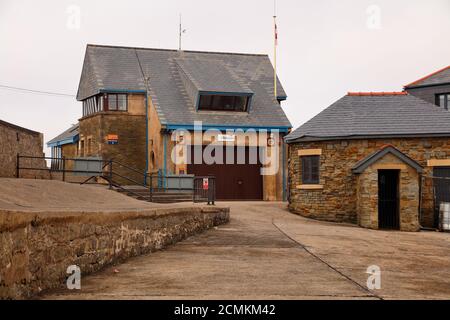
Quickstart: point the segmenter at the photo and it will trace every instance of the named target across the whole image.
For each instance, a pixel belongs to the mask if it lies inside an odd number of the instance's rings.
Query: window
[[[246,112],[248,108],[249,96],[240,96],[218,95],[201,95],[199,103],[199,110],[206,110],[229,111],[235,111]]]
[[[110,111],[127,111],[127,94],[108,94],[106,99],[109,112]]]
[[[80,156],[83,157],[85,156],[85,152],[84,147],[85,149],[84,140],[85,139],[81,139],[80,142]]]
[[[442,107],[447,110],[450,108],[450,93],[445,93],[447,94],[440,94],[436,95],[436,103],[438,106]]]
[[[102,95],[98,95],[100,96],[96,96],[83,100],[83,116],[88,116],[95,113],[103,111],[103,101],[104,99]]]
[[[92,153],[92,138],[88,138],[87,143],[87,155],[91,155]]]
[[[319,184],[319,172],[320,160],[320,156],[302,156],[301,159],[302,171],[301,169],[302,175],[302,184]]]

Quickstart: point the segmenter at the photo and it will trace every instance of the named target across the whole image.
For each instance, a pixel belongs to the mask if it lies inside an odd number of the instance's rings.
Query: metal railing
[[[211,176],[200,177],[192,175],[165,175],[161,171],[148,173],[119,162],[112,159],[108,160],[98,159],[80,158],[23,156],[18,154],[16,165],[16,177],[19,178],[22,170],[47,171],[51,173],[55,172],[62,174],[62,181],[66,181],[69,173],[76,174],[89,177],[79,184],[85,184],[91,181],[95,178],[99,177],[106,180],[110,190],[115,188],[139,198],[142,197],[142,192],[137,192],[130,187],[138,187],[148,190],[147,198],[149,202],[153,202],[153,198],[156,194],[173,191],[184,192],[192,192],[192,196],[193,202],[206,202],[211,205],[215,203],[216,188],[215,177]],[[33,166],[32,161],[24,164],[21,159],[35,160],[50,161],[50,168],[45,165]],[[97,170],[88,169],[84,170],[77,169],[77,162],[92,164]],[[85,167],[89,168],[89,164]]]
[[[194,184],[193,201],[194,203],[199,202],[207,202],[208,205],[215,205],[216,197],[216,178],[213,176],[196,176],[194,179]]]

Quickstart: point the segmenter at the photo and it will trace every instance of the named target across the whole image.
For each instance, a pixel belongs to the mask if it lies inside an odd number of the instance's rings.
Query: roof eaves
[[[297,143],[305,142],[324,141],[347,140],[375,139],[400,138],[419,138],[442,137],[450,137],[450,132],[445,132],[443,133],[427,133],[405,134],[388,134],[380,135],[382,134],[372,135],[351,135],[329,136],[315,136],[303,135],[296,137],[290,138],[286,137],[285,139],[286,143],[290,144]]]
[[[418,84],[418,83],[423,81],[439,73],[448,70],[446,69],[450,69],[450,66],[446,66],[448,67],[445,67],[432,73],[425,76],[411,83],[404,86],[404,88],[409,88],[414,86]]]

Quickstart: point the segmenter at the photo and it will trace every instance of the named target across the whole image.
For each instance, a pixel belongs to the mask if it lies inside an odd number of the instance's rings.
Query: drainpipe
[[[285,151],[285,143],[283,138],[281,139],[282,147],[282,189],[283,187],[282,193],[283,201],[286,201],[286,166],[285,162],[286,158]]]
[[[167,139],[166,132],[164,132],[163,135],[163,154],[164,152],[163,174],[164,178],[163,179],[164,183],[164,187],[166,187],[167,171]]]
[[[147,185],[147,178],[149,167],[149,113],[148,108],[149,110],[148,99],[148,90],[146,90],[145,97],[146,120],[146,147],[145,145],[146,151],[146,161],[144,177],[144,185]],[[148,88],[147,84],[146,83],[146,88]]]

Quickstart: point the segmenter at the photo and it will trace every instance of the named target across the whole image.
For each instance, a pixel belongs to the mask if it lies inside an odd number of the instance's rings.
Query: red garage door
[[[258,157],[257,163],[253,164],[250,163],[250,158],[255,159],[249,155],[255,153],[258,148],[242,147],[231,147],[224,148],[221,157],[223,156],[223,164],[216,164],[207,165],[203,158],[201,164],[194,164],[194,147],[191,148],[191,164],[188,165],[188,173],[198,176],[205,176],[210,175],[216,177],[216,198],[219,200],[263,200],[263,179],[260,172],[261,164]],[[237,163],[237,157],[240,152],[245,155],[245,163],[241,164]],[[228,158],[232,159],[232,153],[234,148],[234,159],[233,164],[226,164],[227,154],[229,154]]]

